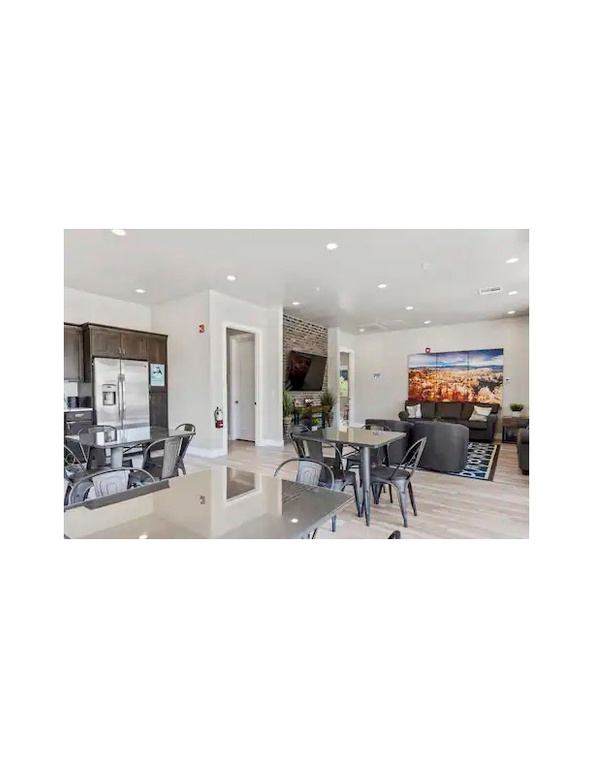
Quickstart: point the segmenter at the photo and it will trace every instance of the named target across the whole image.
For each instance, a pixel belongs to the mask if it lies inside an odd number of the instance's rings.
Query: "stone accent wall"
[[[287,356],[291,350],[320,355],[327,357],[328,353],[328,332],[326,328],[296,317],[284,314],[283,319],[283,377],[286,372]],[[298,400],[302,405],[303,398],[310,398],[314,404],[320,404],[320,392],[307,392],[303,390],[294,393],[292,398]],[[323,384],[323,391],[327,390],[328,386],[327,379],[327,364]]]

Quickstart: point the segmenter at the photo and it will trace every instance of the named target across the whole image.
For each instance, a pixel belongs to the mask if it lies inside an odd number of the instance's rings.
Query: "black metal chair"
[[[344,468],[344,459],[339,446],[330,442],[307,439],[306,435],[294,435],[293,440],[298,457],[312,459],[322,462],[331,468],[334,480],[331,490],[343,491],[352,485],[358,516],[362,516],[362,510],[358,479],[355,472]],[[323,453],[324,446],[332,452],[329,456]]]
[[[109,466],[106,449],[102,447],[94,447],[90,446],[86,454],[87,459],[86,463],[88,472],[110,467]],[[90,434],[102,432],[107,433],[116,433],[117,431],[115,427],[111,425],[96,425],[86,428],[79,434],[86,433]]]
[[[157,440],[150,444],[145,448],[142,469],[146,470],[156,478],[162,480],[177,476],[180,468],[178,462],[183,440],[186,439],[181,435],[175,435]],[[160,454],[161,450],[163,455],[157,455],[157,451]]]
[[[64,445],[64,478],[66,482],[64,501],[65,506],[68,502],[68,497],[75,482],[82,478],[87,476],[88,472],[86,468],[75,453],[68,446]]]
[[[375,448],[370,450],[371,467],[377,465],[384,464],[388,464],[388,452],[389,446],[382,448]],[[358,468],[360,465],[360,453],[357,449],[346,455],[346,469]],[[369,430],[386,431],[392,431],[390,427],[378,421],[370,420],[366,420],[365,425],[365,429]]]
[[[408,450],[400,463],[396,466],[384,466],[371,468],[370,480],[375,504],[378,503],[383,486],[387,485],[391,489],[392,487],[396,489],[404,523],[404,527],[408,527],[406,495],[407,490],[409,493],[414,515],[417,516],[417,510],[414,497],[411,479],[418,465],[426,444],[426,437],[414,443]],[[394,499],[390,493],[391,502]]]
[[[388,538],[389,539],[401,539],[401,532],[398,530],[396,530],[392,532]]]
[[[289,439],[295,449],[297,454],[300,458],[304,458],[305,456],[304,450],[302,445],[294,437],[309,432],[308,428],[302,424],[297,424],[289,426],[287,433]]]
[[[68,506],[84,502],[93,490],[95,498],[107,496],[123,492],[131,488],[149,484],[155,482],[154,477],[148,472],[142,469],[106,469],[82,477],[73,484],[67,502]]]
[[[309,458],[291,458],[281,463],[276,469],[273,476],[277,477],[282,468],[289,464],[298,463],[296,475],[294,482],[310,486],[334,489],[335,481],[334,475],[332,469],[322,461]],[[332,532],[335,532],[336,527],[337,515],[331,517]],[[311,536],[311,533],[307,538],[315,538],[317,532],[316,528]]]
[[[189,434],[183,437],[181,447],[179,454],[177,463],[183,474],[187,475],[184,463],[185,454],[190,443],[196,433],[196,429],[194,425],[189,423],[182,423],[176,427],[176,431],[183,431]]]

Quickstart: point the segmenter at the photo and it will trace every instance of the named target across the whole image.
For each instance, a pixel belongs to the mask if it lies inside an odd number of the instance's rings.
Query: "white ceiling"
[[[349,230],[126,230],[126,236],[118,237],[109,230],[65,230],[65,286],[142,304],[155,304],[210,289],[266,306],[282,305],[286,311],[329,327],[334,326],[356,333],[366,325],[366,332],[389,330],[423,326],[425,319],[436,325],[509,317],[508,310],[516,310],[514,317],[528,314],[528,230]],[[501,286],[500,294],[479,296],[479,287]],[[340,246],[331,252],[324,246],[333,241]],[[227,274],[236,274],[237,281],[227,281]],[[506,264],[508,258],[519,258],[518,263]],[[378,283],[388,283],[387,289],[377,289]],[[135,288],[145,288],[146,294],[136,294]],[[510,290],[518,290],[518,295],[508,296]]]

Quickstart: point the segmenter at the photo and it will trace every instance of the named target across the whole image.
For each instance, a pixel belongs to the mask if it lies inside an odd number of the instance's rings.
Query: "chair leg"
[[[393,498],[392,487],[393,486],[389,485],[389,490],[390,502],[393,503]]]
[[[336,531],[337,520],[337,516],[335,514],[331,519],[331,529],[334,534]]]
[[[186,470],[185,468],[183,459],[180,459],[179,461],[179,465],[182,471],[183,475],[186,475]]]
[[[412,505],[414,516],[417,516],[417,510],[414,496],[411,482],[408,483],[408,487],[410,498],[410,500]]]
[[[354,494],[358,517],[363,517],[363,512],[360,498],[360,494],[358,484],[355,480],[353,486]]]
[[[396,491],[397,493],[401,511],[404,522],[404,527],[408,528],[407,504],[405,490],[405,488],[403,492],[398,488],[396,486]]]
[[[383,486],[377,483],[373,483],[375,484],[372,484],[372,491],[373,499],[375,504],[379,504],[381,492],[382,492]]]

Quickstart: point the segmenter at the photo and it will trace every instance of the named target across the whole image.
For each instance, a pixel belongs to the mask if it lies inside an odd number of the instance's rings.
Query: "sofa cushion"
[[[436,406],[435,402],[427,401],[421,402],[421,408],[422,418],[427,419],[433,419],[435,416],[435,412]]]
[[[408,413],[408,418],[420,418],[422,415],[421,411],[421,407],[420,403],[415,405],[406,405],[406,409]]]
[[[488,426],[488,421],[461,420],[456,422],[467,427],[471,430],[487,430]]]
[[[462,405],[462,409],[461,420],[468,420],[473,412],[474,403],[470,402],[463,402]]]
[[[462,405],[460,402],[438,402],[436,405],[436,416],[445,419],[461,419]]]

